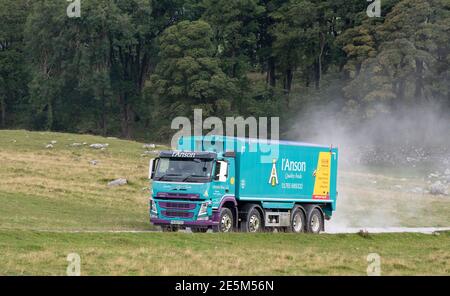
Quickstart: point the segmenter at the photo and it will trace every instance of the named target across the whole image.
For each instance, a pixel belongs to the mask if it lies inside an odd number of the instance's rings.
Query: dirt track
[[[441,231],[450,231],[450,227],[385,227],[363,228],[342,228],[338,227],[334,228],[331,227],[327,229],[325,233],[333,234],[348,233],[357,233],[360,231],[364,231],[370,233],[417,233],[430,234]]]
[[[330,234],[346,234],[357,233],[361,231],[372,233],[413,233],[432,234],[438,232],[446,231],[450,231],[450,227],[388,227],[358,228],[356,227],[352,228],[330,227],[323,233]],[[149,230],[100,230],[60,230],[62,231],[55,230],[43,230],[33,230],[39,232],[62,233],[150,233],[159,232],[161,231]],[[183,230],[179,232],[191,233],[191,231],[187,230]]]

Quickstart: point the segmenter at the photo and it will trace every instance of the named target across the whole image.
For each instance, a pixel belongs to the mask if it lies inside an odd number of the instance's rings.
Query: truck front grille
[[[160,198],[177,199],[197,199],[200,197],[199,194],[180,193],[168,192],[159,192],[156,197]]]
[[[169,211],[162,211],[162,214],[167,217],[172,218],[192,218],[194,214],[193,212],[187,212]]]
[[[185,210],[192,210],[196,208],[196,204],[194,203],[188,203],[170,202],[159,202],[159,206],[162,208],[166,209]]]

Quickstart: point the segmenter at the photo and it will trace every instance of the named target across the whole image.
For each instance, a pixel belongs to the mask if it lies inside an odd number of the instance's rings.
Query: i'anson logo
[[[276,159],[273,159],[272,163],[272,167],[271,174],[269,180],[269,184],[271,184],[274,188],[278,183],[278,178],[276,166]]]
[[[192,158],[196,157],[196,154],[194,153],[186,152],[182,152],[176,151],[178,152],[173,152],[172,157],[190,158]]]
[[[297,172],[306,172],[306,162],[302,161],[291,161],[288,159],[283,158],[281,167],[282,171],[287,171],[292,172],[290,171]]]

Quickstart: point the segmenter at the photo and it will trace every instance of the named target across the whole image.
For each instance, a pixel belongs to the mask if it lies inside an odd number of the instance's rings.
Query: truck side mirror
[[[149,163],[149,179],[153,179],[156,168],[157,160],[159,159],[151,159]]]
[[[228,175],[228,163],[225,161],[217,161],[216,164],[215,180],[221,182],[226,182]]]

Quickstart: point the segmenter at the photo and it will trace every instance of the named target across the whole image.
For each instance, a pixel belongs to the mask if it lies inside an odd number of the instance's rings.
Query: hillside
[[[148,160],[152,154],[146,154],[142,143],[93,136],[53,133],[18,131],[0,131],[0,204],[0,229],[66,230],[118,230],[123,229],[146,230],[151,228],[147,220],[148,182]],[[129,185],[118,187],[108,187],[107,182],[118,178],[126,178]],[[110,144],[105,150],[90,148],[90,144]],[[45,148],[50,144],[54,148]]]
[[[149,230],[154,228],[148,223],[147,204],[149,192],[148,171],[148,162],[158,149],[164,149],[168,147],[144,148],[143,143],[85,135],[39,132],[17,131],[0,131],[0,156],[1,160],[0,173],[0,229],[7,229],[92,231],[97,230]],[[408,172],[374,167],[354,168],[340,168],[338,208],[336,215],[329,224],[330,227],[372,227],[395,226],[421,227],[428,226],[450,226],[450,198],[446,196],[434,196],[425,192],[412,192],[411,189],[427,186],[422,176],[412,171]],[[125,178],[129,181],[126,186],[108,187],[107,183],[118,178]],[[100,149],[90,148],[91,144],[108,144],[108,148]]]
[[[439,235],[411,234],[373,234],[369,235],[347,234],[302,235],[279,233],[246,234],[242,233],[228,234],[151,233],[146,231],[155,229],[148,223],[147,202],[149,193],[147,175],[148,160],[155,154],[155,150],[168,148],[160,146],[147,152],[142,143],[84,135],[20,131],[0,131],[0,275],[64,275],[67,267],[67,254],[75,252],[82,257],[82,275],[235,275],[366,274],[367,255],[372,252],[379,253],[383,261],[382,274],[450,274],[450,232]],[[425,180],[413,174],[407,177],[375,168],[363,171],[356,169],[351,171],[343,170],[340,174],[340,192],[336,216],[328,226],[335,228],[353,226],[449,226],[450,197],[425,194],[414,194],[398,190],[395,184],[401,183],[404,188],[422,184]],[[118,178],[126,178],[129,184],[119,187],[108,187],[108,182]],[[110,144],[104,149],[90,148],[91,144]],[[217,265],[217,254],[222,254],[222,264]]]

